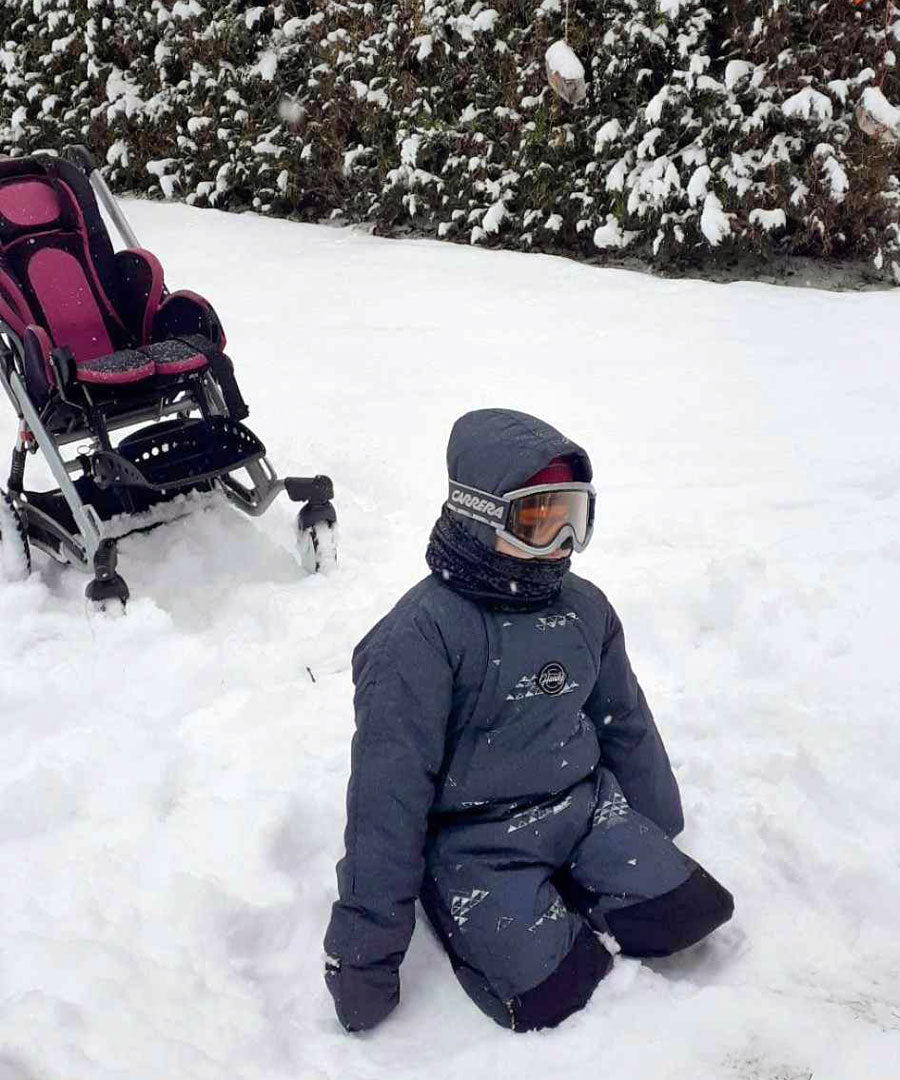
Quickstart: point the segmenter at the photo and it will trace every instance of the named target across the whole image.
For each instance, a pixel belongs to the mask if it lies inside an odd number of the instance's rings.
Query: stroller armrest
[[[115,253],[114,257],[121,287],[119,308],[121,317],[138,344],[148,344],[151,340],[153,321],[160,307],[165,291],[163,268],[156,257],[146,249],[127,249]]]
[[[173,337],[188,337],[199,334],[205,338],[218,350],[224,350],[226,343],[225,335],[218,317],[211,304],[203,297],[189,290],[180,290],[170,294],[164,299],[154,317],[152,325],[152,341],[158,341]]]
[[[49,336],[44,328],[32,324],[25,327],[22,339],[23,351],[23,372],[27,391],[38,409],[43,409],[53,389],[57,387],[61,381],[57,374],[52,358],[53,347]]]

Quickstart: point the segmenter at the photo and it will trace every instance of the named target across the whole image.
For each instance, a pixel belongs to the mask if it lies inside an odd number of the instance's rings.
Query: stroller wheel
[[[114,615],[124,614],[129,596],[129,591],[125,582],[119,574],[115,573],[107,579],[95,579],[85,588],[85,593],[91,612]]]
[[[116,572],[117,562],[117,551],[115,541],[108,538],[101,542],[94,556],[95,578],[86,586],[85,595],[93,612],[104,612],[112,614],[123,614],[129,597],[129,590],[123,578]]]
[[[306,527],[298,527],[298,546],[301,565],[310,573],[326,573],[337,564],[337,532],[335,523],[321,521]]]
[[[22,519],[7,493],[0,489],[0,577],[8,581],[21,581],[28,577],[31,571],[30,547]]]

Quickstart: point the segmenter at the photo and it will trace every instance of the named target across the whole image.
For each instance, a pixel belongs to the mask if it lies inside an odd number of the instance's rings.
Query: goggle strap
[[[508,517],[510,505],[508,500],[500,496],[458,483],[452,479],[449,483],[449,492],[446,504],[450,510],[490,526],[498,531],[504,528]]]

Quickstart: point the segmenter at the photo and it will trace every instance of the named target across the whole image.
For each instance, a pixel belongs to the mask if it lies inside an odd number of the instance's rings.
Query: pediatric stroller
[[[167,292],[159,260],[141,247],[85,147],[69,147],[60,159],[49,155],[0,160],[0,381],[20,419],[7,493],[0,492],[0,573],[24,574],[30,570],[30,545],[94,574],[85,595],[98,606],[127,602],[128,588],[117,570],[117,538],[171,519],[189,496],[219,491],[248,515],[262,515],[282,489],[292,501],[305,503],[297,518],[302,562],[310,570],[324,569],[335,557],[333,487],[328,477],[279,479],[266,458],[263,443],[241,422],[249,415],[224,348],[226,339],[216,314],[207,300],[189,291]],[[41,450],[58,487],[50,491],[25,490],[24,477],[27,455]],[[98,206],[98,197],[127,247],[115,252]]]

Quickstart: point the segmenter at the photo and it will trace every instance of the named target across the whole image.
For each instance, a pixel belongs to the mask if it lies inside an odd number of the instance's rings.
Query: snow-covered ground
[[[30,581],[0,585],[0,1072],[1,1080],[470,1080],[608,1077],[624,1080],[896,1080],[900,1050],[898,611],[900,607],[900,350],[897,298],[662,280],[550,258],[371,238],[355,232],[134,202],[127,206],[141,240],[162,256],[171,285],[206,292],[221,311],[254,427],[281,472],[326,471],[335,478],[342,533],[341,567],[329,578],[305,578],[292,557],[292,509],[285,500],[256,523],[221,505],[122,544],[120,564],[134,597],[125,620],[87,620],[81,575],[38,557]],[[375,1033],[350,1038],[339,1028],[321,978],[322,946],[340,851],[352,716],[349,659],[353,643],[424,571],[423,546],[443,498],[445,437],[459,412],[489,404],[522,408],[548,418],[592,450],[600,501],[597,536],[576,567],[604,587],[624,618],[633,662],[666,737],[686,801],[684,846],[736,893],[735,921],[691,953],[650,965],[621,959],[583,1012],[556,1031],[518,1037],[496,1028],[467,1001],[423,922],[404,965],[402,1007]],[[1,407],[0,446],[13,443],[13,411]]]

